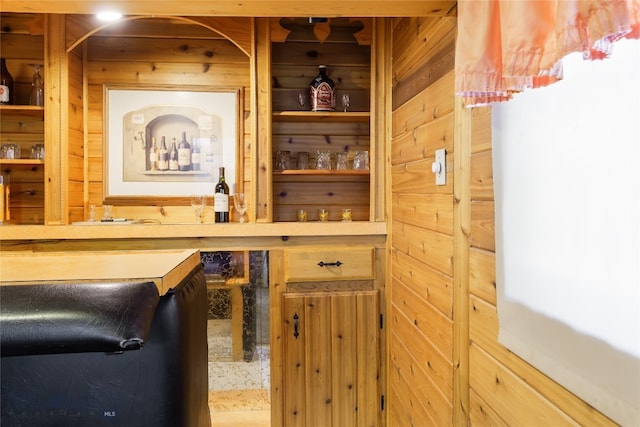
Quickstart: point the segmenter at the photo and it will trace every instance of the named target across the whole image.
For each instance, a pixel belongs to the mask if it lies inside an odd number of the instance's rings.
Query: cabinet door
[[[283,402],[284,426],[375,426],[380,424],[379,358],[379,315],[378,290],[366,291],[316,293],[283,293]]]

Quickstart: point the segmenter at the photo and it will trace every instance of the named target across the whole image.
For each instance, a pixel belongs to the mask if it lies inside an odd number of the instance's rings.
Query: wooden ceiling
[[[107,9],[116,10],[126,15],[185,16],[228,16],[251,17],[294,17],[298,16],[333,17],[396,17],[419,16],[441,16],[455,13],[456,0],[327,0],[316,2],[301,0],[195,0],[186,1],[164,0],[82,0],[2,0],[2,12],[74,14],[93,14]]]

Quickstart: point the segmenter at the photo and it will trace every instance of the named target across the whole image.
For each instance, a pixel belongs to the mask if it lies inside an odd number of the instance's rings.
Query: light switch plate
[[[446,185],[446,149],[440,149],[435,151],[435,163],[440,165],[437,172],[435,172],[436,181],[436,185]]]

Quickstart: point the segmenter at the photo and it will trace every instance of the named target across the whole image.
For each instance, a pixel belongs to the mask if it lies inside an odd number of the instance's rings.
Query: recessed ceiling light
[[[100,12],[96,14],[96,16],[99,20],[104,21],[116,21],[122,18],[122,14],[118,12],[114,12],[110,11],[111,12]]]

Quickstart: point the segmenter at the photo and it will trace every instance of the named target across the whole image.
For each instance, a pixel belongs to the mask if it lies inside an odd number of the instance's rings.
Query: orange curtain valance
[[[640,0],[458,0],[458,30],[456,50],[456,93],[464,98],[466,107],[477,106],[510,99],[514,93],[525,89],[545,86],[562,79],[562,57],[573,52],[582,52],[585,59],[602,59],[609,56],[612,43],[622,38],[640,38]]]

